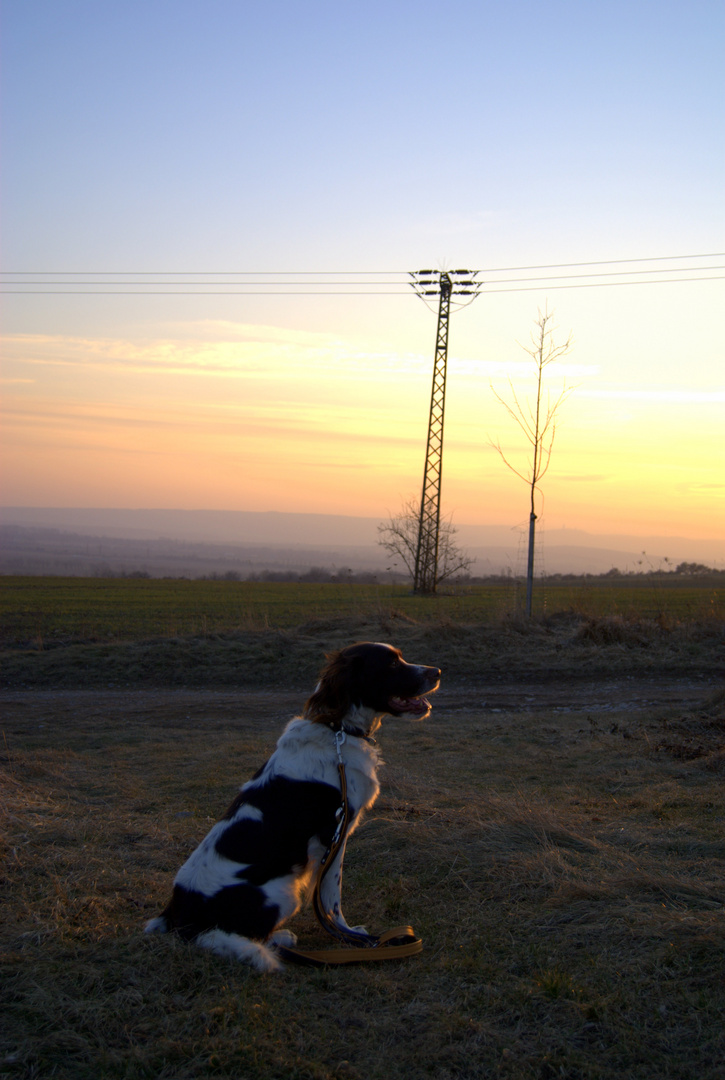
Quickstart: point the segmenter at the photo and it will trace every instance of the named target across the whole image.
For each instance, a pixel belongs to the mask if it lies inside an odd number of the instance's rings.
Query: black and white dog
[[[270,759],[240,791],[222,820],[217,823],[177,873],[171,901],[162,915],[147,923],[146,932],[175,931],[220,955],[246,961],[262,972],[281,967],[274,945],[289,946],[296,942],[295,934],[278,928],[299,910],[303,897],[334,834],[341,801],[338,759],[344,761],[349,809],[348,837],[378,796],[377,768],[381,761],[373,737],[384,715],[421,719],[429,714],[431,706],[423,695],[438,689],[439,668],[407,664],[398,649],[382,643],[357,643],[329,656],[317,687],[305,705],[304,713],[288,723]],[[340,895],[344,841],[322,882],[319,898],[324,912],[337,928],[369,942],[365,927],[349,928],[342,913]]]

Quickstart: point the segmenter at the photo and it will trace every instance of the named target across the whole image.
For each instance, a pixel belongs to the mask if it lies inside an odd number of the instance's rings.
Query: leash
[[[341,730],[335,733],[341,796],[341,805],[336,814],[338,821],[331,843],[321,858],[313,892],[313,907],[319,923],[327,932],[345,945],[344,949],[303,950],[292,947],[276,946],[276,950],[282,958],[294,963],[316,966],[396,959],[403,959],[421,952],[424,945],[410,926],[398,926],[379,935],[370,935],[366,944],[361,946],[359,933],[339,927],[324,909],[320,898],[321,888],[325,876],[345,842],[350,817],[345,768],[340,749],[346,740],[346,733]]]

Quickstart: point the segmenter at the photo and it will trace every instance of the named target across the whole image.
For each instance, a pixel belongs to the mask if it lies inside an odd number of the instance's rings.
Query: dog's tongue
[[[394,697],[390,699],[390,704],[397,710],[401,712],[417,715],[423,715],[431,708],[430,704],[425,697],[406,698]]]

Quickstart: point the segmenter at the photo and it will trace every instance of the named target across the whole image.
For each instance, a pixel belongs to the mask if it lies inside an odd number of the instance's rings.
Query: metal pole
[[[536,514],[533,511],[530,513],[528,547],[527,570],[526,599],[526,617],[532,616],[532,602],[534,567],[535,531]]]
[[[414,582],[414,591],[424,594],[435,594],[437,582],[443,445],[448,336],[452,285],[450,276],[446,273],[440,273],[440,300],[427,443],[420,513]]]

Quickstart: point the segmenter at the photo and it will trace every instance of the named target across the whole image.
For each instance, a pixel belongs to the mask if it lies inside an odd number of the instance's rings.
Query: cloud
[[[681,487],[691,492],[696,493],[710,494],[717,496],[725,494],[725,484],[721,483],[695,482],[681,485]]]
[[[452,357],[452,362],[456,364],[456,370],[473,375],[484,375],[490,378],[505,377],[534,383],[536,376],[536,370],[532,360],[501,361],[471,360],[459,360]],[[598,374],[600,370],[599,365],[592,365],[568,363],[557,363],[547,377],[548,382],[554,380],[574,377],[578,378],[594,376]]]
[[[655,402],[698,404],[721,403],[725,402],[725,390],[661,389],[657,388],[645,389],[629,389],[621,388],[599,390],[593,389],[577,391],[580,396],[596,399],[604,399]]]
[[[610,474],[581,474],[579,475],[561,475],[556,478],[559,481],[569,483],[597,483],[610,481],[615,478]]]
[[[430,359],[419,354],[381,350],[371,351],[328,334],[293,331],[272,327],[212,322],[206,324],[193,324],[190,336],[139,341],[35,335],[9,335],[5,340],[6,362],[36,367],[67,368],[150,375],[154,374],[238,378],[288,379],[291,373],[310,380],[326,371],[343,378],[358,366],[369,377],[381,373],[400,375],[429,366]]]

